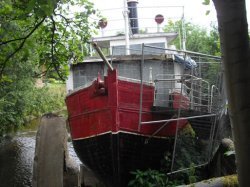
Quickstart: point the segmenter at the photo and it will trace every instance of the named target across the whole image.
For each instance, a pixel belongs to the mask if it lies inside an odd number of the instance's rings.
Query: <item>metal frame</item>
[[[191,168],[180,169],[182,170],[173,171],[176,151],[176,147],[178,136],[178,128],[179,122],[180,120],[189,119],[201,118],[208,117],[214,117],[214,120],[211,127],[210,132],[208,150],[208,155],[207,162],[195,166],[195,167],[199,167],[205,165],[210,161],[210,157],[212,153],[213,144],[213,140],[215,132],[215,130],[218,114],[216,113],[211,113],[212,111],[212,107],[214,95],[214,90],[219,88],[217,88],[214,84],[211,88],[211,93],[210,90],[210,85],[207,81],[203,80],[200,78],[193,76],[193,69],[191,75],[188,75],[191,78],[190,80],[186,80],[185,81],[184,76],[188,76],[186,75],[179,75],[182,77],[178,79],[159,79],[154,81],[156,84],[156,82],[165,81],[180,81],[181,83],[181,94],[183,91],[183,89],[185,85],[182,83],[189,81],[190,81],[191,85],[191,95],[192,101],[194,98],[194,91],[193,87],[195,81],[199,81],[200,85],[200,89],[196,92],[199,92],[201,97],[202,93],[202,82],[207,84],[207,95],[208,99],[207,103],[207,110],[210,114],[194,116],[186,117],[182,117],[180,116],[181,112],[181,107],[178,108],[178,112],[177,117],[176,119],[168,119],[164,120],[152,121],[143,122],[142,119],[142,115],[143,93],[143,77],[144,55],[144,50],[146,47],[151,48],[171,51],[183,53],[184,56],[188,55],[198,55],[200,60],[200,57],[207,57],[212,58],[216,60],[220,60],[221,58],[216,56],[208,55],[189,51],[177,50],[168,49],[142,44],[142,54],[140,66],[141,81],[140,90],[140,101],[139,120],[138,129],[140,132],[141,126],[142,125],[151,125],[160,123],[164,123],[164,125],[154,132],[152,136],[151,137],[155,135],[165,127],[169,122],[173,121],[177,121],[177,126],[175,134],[174,147],[172,155],[171,168],[170,167],[171,172],[167,174],[170,174],[180,172],[190,169]],[[180,100],[179,98],[179,107],[182,102],[182,96]],[[191,109],[194,109],[194,102],[192,102]],[[200,107],[202,104],[202,99],[200,96]]]
[[[194,109],[194,107],[200,107],[200,111],[201,109],[201,107],[206,107],[208,112],[210,111],[211,107],[211,101],[210,97],[212,97],[210,94],[210,83],[200,78],[196,77],[195,76],[186,74],[180,75],[165,74],[164,76],[168,76],[172,77],[178,76],[182,78],[175,78],[159,79],[155,79],[154,82],[156,86],[158,82],[167,82],[174,83],[181,82],[181,85],[186,88],[185,89],[185,90],[189,90],[189,96],[188,96],[190,100],[190,109]],[[175,86],[171,87],[166,89],[171,90],[177,90],[181,88],[175,88]],[[206,101],[207,103],[207,105],[202,105],[201,103],[202,101]],[[190,87],[182,83],[190,83],[191,85]],[[158,100],[157,97],[157,95],[155,95],[155,101]],[[206,84],[205,87],[201,85],[204,83]],[[185,88],[183,88],[181,92],[179,93],[183,93],[184,89]],[[194,93],[198,93],[198,96],[195,96]],[[199,100],[199,103],[198,103],[194,101]],[[189,77],[189,79],[185,79],[185,77]],[[171,100],[165,100],[169,102]],[[207,97],[207,100],[204,98]]]

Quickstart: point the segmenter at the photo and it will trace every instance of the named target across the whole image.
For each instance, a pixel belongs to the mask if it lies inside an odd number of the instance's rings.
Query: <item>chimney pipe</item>
[[[129,13],[130,27],[131,25],[132,34],[138,34],[139,32],[138,18],[137,9],[138,0],[127,0],[127,2]]]

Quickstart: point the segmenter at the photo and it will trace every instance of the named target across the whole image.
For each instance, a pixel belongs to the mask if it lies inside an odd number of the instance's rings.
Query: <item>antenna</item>
[[[182,48],[185,52],[186,50],[186,33],[185,24],[184,11],[184,7],[183,5],[183,9],[182,22],[182,36],[179,37],[182,37]]]

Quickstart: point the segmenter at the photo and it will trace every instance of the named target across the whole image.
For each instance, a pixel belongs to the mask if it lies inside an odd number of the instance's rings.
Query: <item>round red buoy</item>
[[[161,24],[164,20],[164,16],[160,14],[159,14],[155,16],[155,21],[157,24]]]
[[[107,19],[103,18],[101,19],[100,19],[98,23],[99,27],[103,28],[102,29],[106,27],[108,22],[107,23]]]

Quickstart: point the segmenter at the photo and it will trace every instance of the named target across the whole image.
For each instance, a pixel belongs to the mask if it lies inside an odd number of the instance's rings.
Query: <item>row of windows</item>
[[[114,46],[112,49],[112,55],[116,56],[119,55],[125,55],[126,52],[124,44],[120,46]],[[134,45],[130,45],[130,54],[142,55],[142,45],[140,44],[132,44]],[[148,47],[144,49],[144,54],[163,54],[165,53],[165,49],[149,48]],[[151,43],[146,45],[148,45],[161,48],[165,48],[165,43],[163,42],[161,43]]]
[[[86,85],[89,82],[94,80],[98,75],[98,73],[103,77],[106,72],[106,67],[101,63],[81,63],[83,64],[78,64],[73,66],[73,81],[74,89],[78,87]],[[145,81],[149,81],[150,68],[152,68],[152,75],[153,79],[155,79],[157,74],[173,74],[174,72],[174,67],[173,63],[169,62],[165,62],[153,60],[149,61],[144,62],[143,75]],[[135,79],[140,79],[140,61],[128,61],[124,62],[114,62],[112,66],[118,70],[119,77],[120,76]]]

